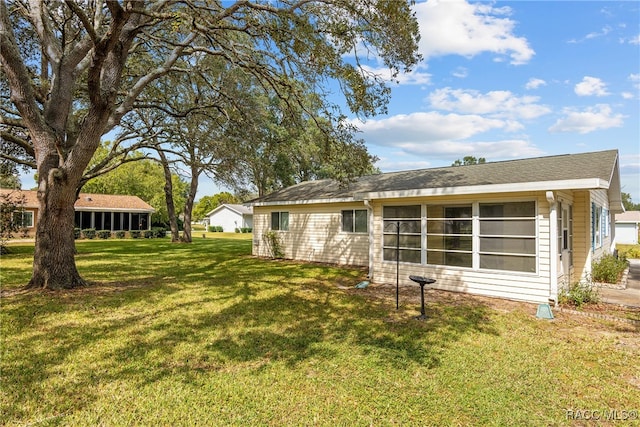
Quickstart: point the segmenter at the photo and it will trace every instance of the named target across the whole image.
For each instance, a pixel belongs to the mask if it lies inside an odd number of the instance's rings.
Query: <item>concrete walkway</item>
[[[602,302],[633,307],[640,307],[640,259],[629,259],[630,266],[627,281],[626,289],[618,290],[619,289],[601,288],[599,290]]]

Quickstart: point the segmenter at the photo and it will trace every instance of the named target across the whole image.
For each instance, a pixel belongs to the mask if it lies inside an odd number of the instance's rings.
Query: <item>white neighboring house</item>
[[[236,228],[253,228],[253,208],[238,204],[223,204],[206,214],[210,226],[222,226],[224,232],[234,232]]]
[[[615,215],[615,244],[639,244],[638,235],[640,228],[640,211],[626,211],[628,212],[620,213]]]

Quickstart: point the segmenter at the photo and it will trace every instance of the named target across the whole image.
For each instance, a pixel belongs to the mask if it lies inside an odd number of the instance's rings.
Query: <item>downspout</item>
[[[370,203],[370,200],[364,198],[364,204],[367,209],[368,213],[368,238],[369,254],[368,279],[371,280],[373,279],[374,269],[374,231],[373,220],[374,222],[373,208]]]
[[[557,306],[558,300],[558,248],[557,205],[553,191],[546,191],[546,198],[550,207],[549,222],[550,220],[549,229],[549,234],[550,258],[549,263],[550,267],[550,291],[549,300],[553,301]]]

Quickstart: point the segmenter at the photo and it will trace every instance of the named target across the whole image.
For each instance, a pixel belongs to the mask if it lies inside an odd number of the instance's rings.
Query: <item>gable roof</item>
[[[153,212],[156,210],[137,196],[123,195],[94,194],[88,193],[80,193],[74,205],[75,210],[82,211],[98,211],[141,212]],[[11,194],[13,199],[24,197],[24,208],[39,208],[39,204],[37,198],[37,191],[33,190],[15,190],[1,189],[1,194]]]
[[[240,215],[253,215],[253,209],[252,207],[239,204],[222,204],[206,214],[205,216],[210,216],[223,209],[227,209],[231,210]]]
[[[474,165],[445,167],[405,171],[363,176],[346,185],[330,179],[303,182],[254,200],[250,203],[255,206],[266,206],[274,204],[291,204],[347,201],[384,198],[413,197],[448,194],[474,194],[491,192],[542,191],[568,189],[608,189],[613,203],[619,202],[621,211],[620,186],[617,149],[597,152],[551,156],[517,160],[494,162]]]
[[[640,223],[640,211],[625,211],[627,212],[616,214],[615,217],[615,222],[618,223]]]

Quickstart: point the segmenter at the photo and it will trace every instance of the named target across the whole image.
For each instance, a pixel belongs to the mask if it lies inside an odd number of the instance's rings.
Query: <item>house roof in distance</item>
[[[74,205],[75,209],[79,211],[102,211],[135,212],[148,212],[152,213],[156,210],[137,196],[125,195],[91,194],[89,193],[80,193]],[[37,198],[37,191],[33,190],[17,190],[1,189],[2,194],[10,193],[15,200],[19,199],[21,195],[24,197],[24,207],[29,208],[39,208],[39,204]]]
[[[205,215],[209,216],[225,208],[227,208],[241,215],[253,215],[253,209],[252,207],[239,204],[221,204],[221,205],[212,210]]]
[[[570,189],[609,189],[612,199],[620,208],[611,210],[621,210],[620,185],[617,150],[561,155],[460,166],[454,166],[386,173],[361,177],[346,185],[331,179],[303,182],[251,201],[253,206],[264,206],[281,204],[319,203],[387,198],[418,197],[437,195],[476,194],[491,192],[542,191]]]
[[[627,212],[616,214],[615,217],[615,222],[618,223],[640,223],[640,211],[625,211]]]

